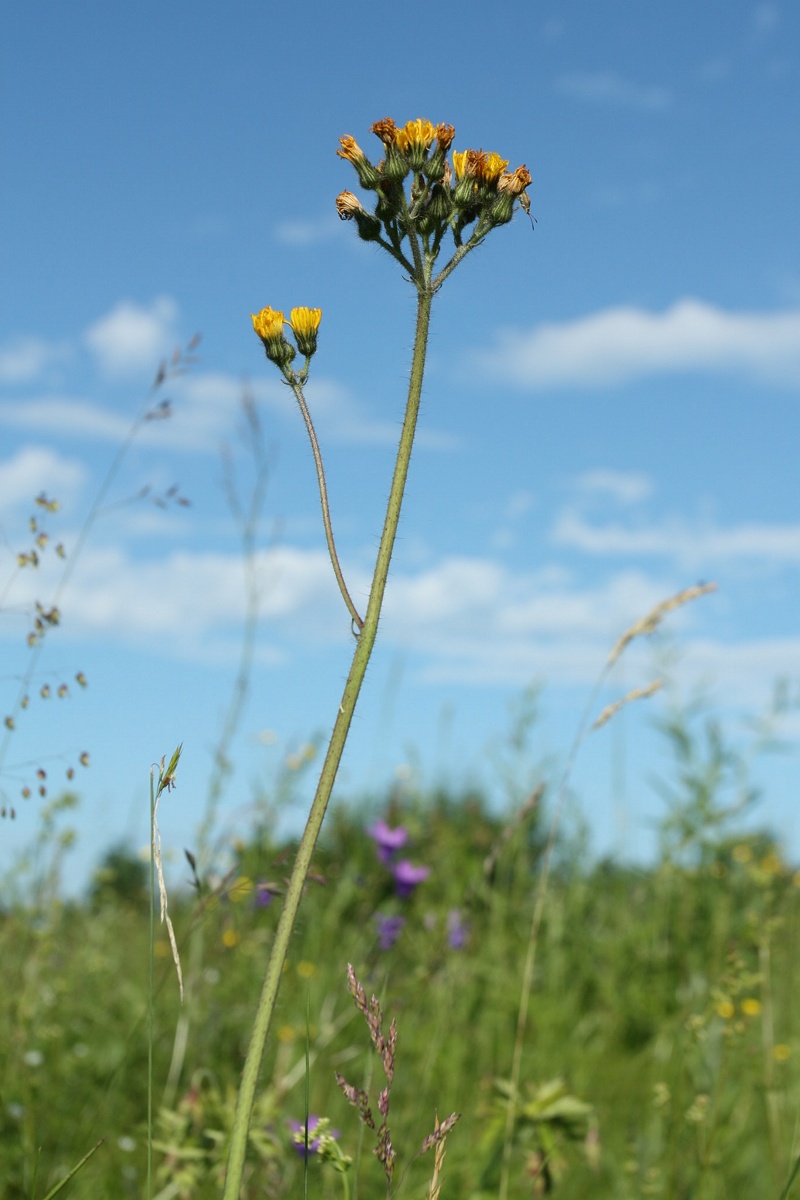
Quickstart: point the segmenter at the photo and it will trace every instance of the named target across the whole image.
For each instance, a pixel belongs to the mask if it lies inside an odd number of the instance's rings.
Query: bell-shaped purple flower
[[[395,880],[397,895],[402,898],[410,898],[418,884],[427,879],[430,873],[430,868],[422,866],[416,866],[407,860],[403,860],[395,864],[392,869]]]
[[[406,922],[403,916],[376,914],[376,919],[379,950],[390,950],[397,940]]]
[[[398,850],[404,846],[408,839],[408,830],[402,826],[392,828],[379,818],[367,831],[369,837],[374,840],[379,859],[385,865],[391,864]]]

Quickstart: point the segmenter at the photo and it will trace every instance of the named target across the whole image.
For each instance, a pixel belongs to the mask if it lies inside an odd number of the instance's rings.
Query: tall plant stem
[[[353,621],[356,630],[360,633],[363,628],[364,623],[358,612],[346,586],[335,545],[322,457],[311,416],[300,384],[295,380],[291,385],[308,432],[316,467],[324,527],[329,554],[338,586]]]
[[[306,826],[299,845],[266,971],[244,1067],[233,1125],[223,1200],[239,1200],[250,1123],[259,1075],[290,938],[296,919],[306,878],[343,753],[357,701],[375,641],[405,488],[420,404],[433,291],[428,283],[420,280],[418,284],[417,320],[408,396],[389,498],[368,604]]]

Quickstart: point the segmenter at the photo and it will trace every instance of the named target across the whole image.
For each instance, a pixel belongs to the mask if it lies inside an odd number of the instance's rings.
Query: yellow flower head
[[[481,171],[482,178],[489,183],[495,182],[508,165],[508,160],[503,160],[496,152],[492,152],[484,156]]]
[[[733,1016],[735,1012],[735,1006],[730,1000],[724,999],[717,1003],[716,1010],[718,1016],[724,1020],[730,1020]]]
[[[316,352],[317,344],[317,335],[321,319],[322,310],[317,308],[313,309],[304,307],[291,309],[290,324],[295,336],[298,350],[304,357],[309,358]]]
[[[266,307],[257,314],[251,314],[254,329],[257,335],[264,341],[273,341],[281,338],[283,326],[285,320],[284,315],[281,311]]]
[[[401,151],[407,152],[415,148],[422,147],[426,149],[430,146],[436,137],[436,129],[430,121],[422,119],[408,121],[403,129],[396,132],[396,144]]]
[[[364,157],[364,153],[358,145],[353,137],[349,135],[345,135],[339,138],[340,145],[340,149],[335,153],[339,156],[354,164]]]
[[[467,162],[467,151],[454,151],[452,156],[455,175],[458,180],[462,179],[465,173]]]
[[[741,1010],[744,1015],[750,1017],[755,1017],[760,1014],[762,1006],[759,999],[752,997],[747,997],[741,1001]]]
[[[301,336],[308,336],[317,333],[321,320],[322,310],[318,308],[297,307],[291,310],[290,319],[290,324],[295,334]]]

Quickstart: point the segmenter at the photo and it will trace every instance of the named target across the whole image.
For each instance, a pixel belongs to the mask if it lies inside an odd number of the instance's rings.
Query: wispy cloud
[[[637,84],[625,79],[613,71],[593,72],[571,72],[561,75],[556,81],[556,88],[563,94],[592,103],[626,107],[644,110],[662,111],[672,104],[672,92],[664,86]]]
[[[773,525],[751,522],[728,528],[722,528],[708,523],[694,524],[675,520],[657,524],[632,527],[617,522],[594,526],[576,511],[566,511],[556,519],[552,532],[553,543],[597,556],[650,556],[667,558],[687,567],[739,560],[792,564],[800,563],[800,525]]]
[[[15,385],[40,380],[51,367],[68,359],[71,353],[69,345],[64,341],[52,343],[38,337],[26,336],[11,339],[0,346],[0,385]]]
[[[90,326],[85,334],[85,342],[103,370],[112,375],[124,375],[137,374],[143,371],[154,374],[160,359],[173,349],[176,339],[175,331],[178,315],[177,303],[169,296],[157,297],[148,307],[129,301],[122,301],[107,315]]]
[[[296,219],[282,222],[276,226],[274,234],[276,240],[284,245],[298,247],[307,247],[331,240],[339,233],[339,219],[334,213],[313,219]]]
[[[623,384],[649,375],[682,373],[743,374],[780,386],[800,387],[800,310],[766,313],[729,312],[687,297],[660,314],[633,307],[610,308],[576,320],[559,323],[544,323],[529,331],[503,331],[496,347],[480,356],[478,362],[493,372],[501,368],[507,381],[530,390],[570,387],[604,387]]]
[[[32,445],[20,447],[10,458],[0,462],[0,493],[5,513],[20,504],[31,506],[35,497],[41,493],[63,502],[66,496],[70,496],[82,486],[86,477],[86,469],[82,463],[65,457],[45,447]]]
[[[635,568],[612,571],[605,578],[585,580],[565,570],[517,571],[489,557],[450,557],[418,570],[397,571],[390,579],[382,625],[382,643],[409,656],[419,682],[521,687],[537,678],[554,688],[592,685],[621,633],[688,582],[673,566],[655,575]],[[215,660],[235,643],[244,613],[242,562],[237,554],[182,551],[135,562],[122,547],[86,549],[64,600],[69,635],[130,647],[144,645],[164,659]],[[349,624],[324,551],[285,546],[264,551],[257,559],[262,581],[262,623],[258,660],[287,663],[308,653],[312,643],[346,646],[350,639]],[[713,598],[677,611],[669,620],[684,652],[684,677],[716,683],[755,704],[767,698],[776,676],[800,670],[800,638],[747,638],[725,643],[708,632],[713,628]],[[46,594],[47,577],[40,573],[33,579],[22,578],[14,598],[16,609]],[[651,671],[651,650],[644,639],[631,647],[628,679],[644,677]],[[369,585],[365,571],[343,564],[354,598],[363,598]]]
[[[654,485],[651,478],[639,472],[624,472],[601,467],[584,473],[575,479],[576,490],[584,496],[592,498],[596,497],[609,498],[619,503],[628,505],[640,502],[652,494]]]

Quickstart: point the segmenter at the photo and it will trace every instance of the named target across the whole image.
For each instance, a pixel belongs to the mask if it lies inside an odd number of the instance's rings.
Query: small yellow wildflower
[[[236,946],[242,938],[236,929],[227,928],[223,931],[222,938],[223,945],[227,948],[230,949]]]
[[[760,865],[762,870],[768,874],[772,875],[776,875],[781,873],[783,869],[783,863],[778,853],[773,849],[762,859]]]
[[[428,148],[437,136],[437,130],[429,120],[417,119],[408,121],[404,127],[396,132],[396,144],[400,150],[407,152],[416,147]]]
[[[301,960],[297,965],[296,970],[299,977],[305,979],[310,979],[314,977],[317,972],[317,968],[315,964],[305,960]]]
[[[482,177],[486,182],[491,183],[497,181],[508,165],[508,161],[501,158],[499,154],[492,152],[485,156],[485,160],[482,165]]]
[[[457,179],[462,179],[464,175],[467,163],[467,151],[454,151],[452,156],[453,162],[453,166],[455,173]]]
[[[265,306],[258,314],[251,314],[254,329],[257,335],[264,341],[273,341],[281,338],[285,319],[283,312]]]
[[[730,1000],[721,1000],[716,1005],[716,1011],[718,1016],[724,1020],[728,1020],[732,1018],[735,1012],[735,1006]]]
[[[240,902],[245,899],[252,893],[254,885],[252,879],[246,876],[241,876],[230,888],[228,895],[231,902],[236,903]]]
[[[779,1063],[783,1063],[787,1061],[791,1055],[791,1049],[787,1044],[779,1043],[773,1046],[772,1055],[774,1060]]]
[[[317,333],[321,321],[322,309],[316,308],[299,307],[291,309],[290,324],[296,335],[305,336]]]
[[[754,997],[747,997],[741,1001],[741,1010],[744,1015],[750,1017],[756,1017],[760,1014],[762,1007],[761,1001]]]
[[[279,1041],[284,1044],[290,1044],[295,1040],[296,1036],[294,1028],[289,1025],[281,1025],[277,1031],[277,1036]]]

